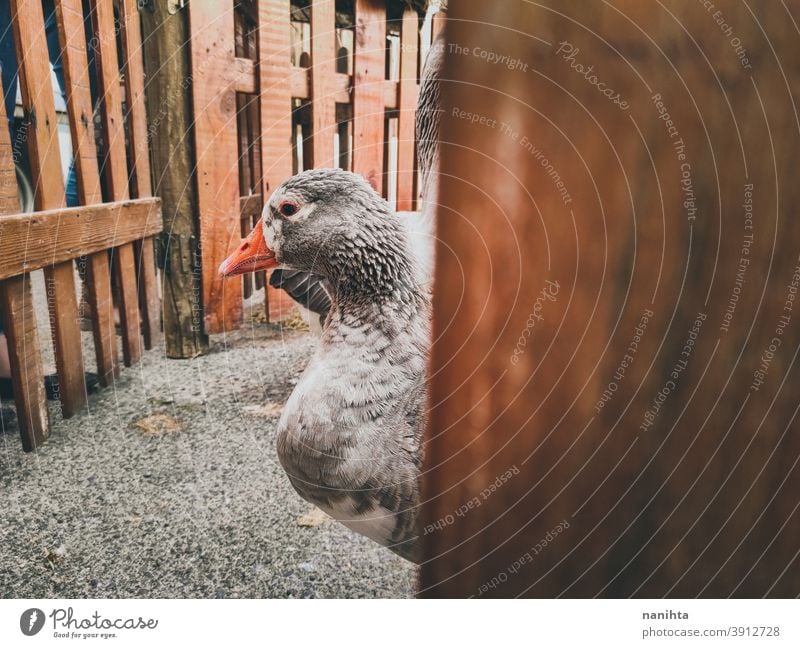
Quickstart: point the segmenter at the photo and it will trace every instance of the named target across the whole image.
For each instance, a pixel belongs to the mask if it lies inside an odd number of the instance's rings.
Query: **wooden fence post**
[[[519,2],[454,2],[449,6],[444,80],[440,187],[436,286],[432,359],[431,409],[423,483],[421,596],[795,597],[800,583],[800,438],[797,419],[800,388],[800,228],[797,165],[800,131],[795,103],[800,67],[791,7],[718,0],[713,8],[727,21],[724,30],[701,3],[566,3],[550,0],[535,5]]]
[[[379,193],[383,194],[385,95],[385,62],[386,12],[385,3],[377,0],[355,0],[355,39],[353,89],[353,171],[364,176]]]
[[[20,82],[29,131],[28,144],[35,187],[35,203],[38,210],[60,207],[66,202],[59,150],[55,108],[44,28],[44,18],[40,2],[13,0],[11,5]],[[84,367],[78,315],[77,296],[74,278],[74,266],[71,260],[44,268],[51,319],[51,330],[54,342],[62,411],[65,417],[73,416],[86,402],[87,397],[84,379]]]
[[[197,196],[193,175],[192,106],[189,86],[192,82],[190,71],[188,30],[186,9],[170,15],[165,2],[149,3],[142,13],[143,43],[145,54],[148,128],[155,192],[162,200],[164,231],[160,238],[164,327],[167,357],[190,358],[205,352],[209,346],[203,323],[201,293],[201,270],[195,243],[199,240],[195,212]]]
[[[202,265],[202,293],[206,331],[213,334],[241,327],[243,313],[241,279],[226,280],[220,277],[217,269],[220,262],[240,243],[240,213],[237,139],[236,98],[238,75],[235,52],[233,3],[225,5],[213,0],[198,0],[189,4],[191,72],[191,94],[193,98],[195,156],[199,225]],[[252,69],[252,61],[246,64]]]

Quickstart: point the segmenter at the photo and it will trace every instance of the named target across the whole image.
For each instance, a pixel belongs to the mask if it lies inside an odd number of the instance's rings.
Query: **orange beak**
[[[237,250],[224,260],[219,267],[219,274],[223,277],[230,277],[252,272],[273,268],[279,265],[273,252],[268,248],[264,239],[261,219],[259,219],[254,228],[248,236],[240,245]]]

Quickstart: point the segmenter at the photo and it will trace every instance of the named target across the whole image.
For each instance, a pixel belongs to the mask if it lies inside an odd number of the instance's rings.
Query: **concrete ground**
[[[213,339],[209,354],[192,360],[166,360],[162,346],[148,352],[140,366],[124,370],[115,385],[92,395],[86,412],[64,421],[52,406],[54,424],[49,442],[33,454],[23,454],[15,422],[5,421],[0,440],[0,596],[7,598],[160,597],[412,597],[416,570],[409,563],[331,520],[322,518],[294,492],[278,461],[275,450],[275,428],[282,407],[314,346],[312,334],[250,320],[243,330]],[[89,367],[92,363],[91,334],[83,334]]]

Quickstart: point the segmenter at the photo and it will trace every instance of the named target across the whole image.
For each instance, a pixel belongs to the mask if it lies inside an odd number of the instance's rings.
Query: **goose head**
[[[307,271],[326,277],[338,292],[386,293],[393,292],[404,278],[411,276],[411,263],[404,231],[386,201],[381,198],[362,176],[339,169],[307,170],[284,182],[270,197],[255,228],[234,253],[220,265],[219,272],[225,277],[278,267]]]

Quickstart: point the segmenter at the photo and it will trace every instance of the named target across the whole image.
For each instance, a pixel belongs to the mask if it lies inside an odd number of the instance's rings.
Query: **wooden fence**
[[[31,170],[35,187],[35,213],[21,215],[6,117],[0,101],[0,296],[8,339],[17,416],[25,450],[33,450],[48,437],[49,426],[36,321],[30,283],[30,272],[44,269],[62,412],[66,418],[80,410],[86,400],[75,263],[85,272],[84,288],[90,312],[100,384],[107,385],[119,374],[119,355],[115,330],[113,288],[119,312],[124,365],[129,366],[140,358],[143,346],[149,349],[160,332],[160,318],[152,237],[162,229],[159,201],[151,196],[144,102],[140,26],[136,0],[120,0],[117,18],[110,0],[89,1],[93,38],[86,43],[82,0],[55,0],[65,91],[78,187],[80,207],[66,208],[50,65],[41,0],[11,0],[12,21]],[[99,105],[99,139],[96,135],[87,48],[94,47]],[[97,145],[101,141],[100,162]]]
[[[354,0],[352,16],[341,18],[333,0],[317,0],[302,9],[285,0],[248,0],[225,3],[209,0],[194,0],[188,5],[191,41],[192,93],[194,107],[200,247],[202,251],[202,295],[206,333],[218,333],[238,327],[242,322],[243,290],[240,281],[220,280],[216,267],[236,246],[260,214],[264,198],[283,181],[302,168],[344,166],[365,176],[384,196],[392,186],[398,209],[414,209],[416,185],[414,119],[418,89],[420,34],[418,13],[403,3],[387,3],[382,0]],[[396,135],[396,164],[387,159],[391,150],[389,131]],[[345,31],[351,33],[352,50],[337,42]],[[281,293],[269,292],[273,315]],[[247,279],[243,293],[248,296],[253,288]],[[396,168],[396,178],[388,178],[388,170]],[[256,288],[264,284],[264,277],[256,277]]]

